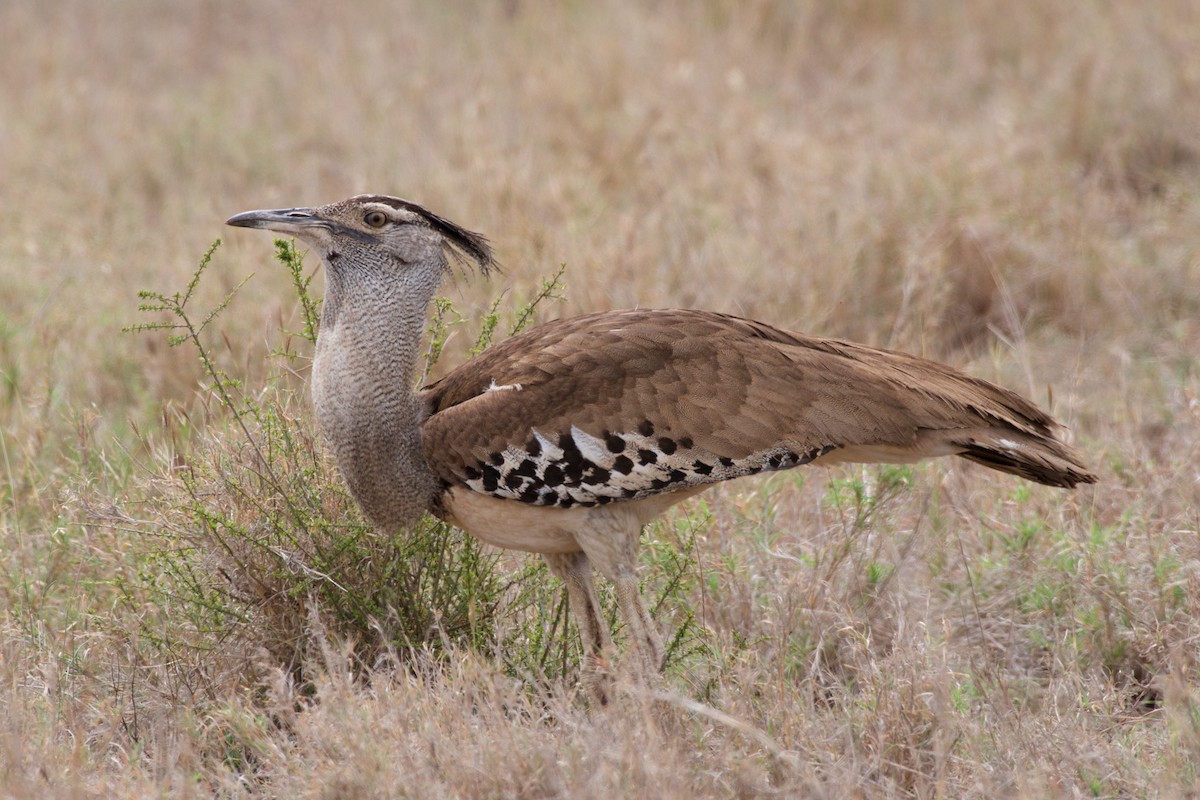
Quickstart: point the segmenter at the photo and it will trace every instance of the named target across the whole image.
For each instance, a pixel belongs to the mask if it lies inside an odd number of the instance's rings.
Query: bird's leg
[[[611,656],[615,651],[610,632],[599,611],[599,604],[591,574],[591,566],[586,552],[579,551],[565,554],[544,554],[543,557],[552,573],[564,581],[567,589],[570,608],[579,628],[584,648],[583,679],[594,699],[601,705],[607,704],[609,697],[608,684],[609,678],[605,662],[606,655]]]
[[[643,669],[647,675],[654,675],[662,670],[664,657],[664,648],[656,626],[650,617],[641,598],[637,578],[631,569],[619,569],[616,577],[608,576],[613,581],[621,614],[630,630],[630,637],[634,647],[642,662]]]
[[[597,515],[586,529],[575,531],[575,537],[599,572],[614,584],[620,612],[629,632],[630,639],[645,677],[650,677],[662,670],[664,651],[661,638],[641,599],[635,568],[640,539],[641,525],[631,516],[614,512],[607,516]]]

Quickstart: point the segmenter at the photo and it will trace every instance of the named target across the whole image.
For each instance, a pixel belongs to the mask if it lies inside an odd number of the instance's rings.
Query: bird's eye
[[[376,228],[381,228],[387,223],[387,217],[382,211],[370,211],[364,217],[364,222],[371,227]]]

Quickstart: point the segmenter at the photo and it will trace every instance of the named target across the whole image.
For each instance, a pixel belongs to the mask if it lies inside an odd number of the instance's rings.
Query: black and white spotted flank
[[[799,454],[780,446],[739,459],[718,456],[696,448],[689,437],[656,436],[653,424],[645,420],[636,432],[606,433],[599,438],[574,427],[567,433],[547,435],[535,429],[524,447],[510,446],[467,469],[467,484],[473,491],[542,506],[593,506],[621,500],[628,500],[767,471],[782,470],[805,464],[835,449],[832,445]]]

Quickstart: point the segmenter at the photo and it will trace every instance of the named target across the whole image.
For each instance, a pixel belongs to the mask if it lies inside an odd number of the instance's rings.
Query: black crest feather
[[[365,202],[378,202],[414,213],[426,221],[428,225],[444,237],[453,256],[461,263],[469,260],[476,262],[481,273],[486,276],[493,270],[499,271],[499,264],[495,259],[489,242],[485,236],[479,233],[470,231],[432,212],[419,204],[397,197],[380,195],[359,198]]]

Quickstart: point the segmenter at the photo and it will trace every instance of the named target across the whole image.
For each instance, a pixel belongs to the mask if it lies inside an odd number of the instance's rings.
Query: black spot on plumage
[[[606,484],[610,479],[611,475],[609,470],[593,465],[587,474],[586,479],[587,483],[594,484]]]
[[[671,471],[668,477],[671,482],[675,483],[687,481],[686,480],[688,476],[685,472],[676,469]]]
[[[601,505],[606,504],[612,502],[614,498],[607,496],[597,496],[595,500],[595,504]]]
[[[487,492],[494,492],[498,488],[500,477],[500,473],[495,467],[488,465],[484,465],[482,469],[482,481],[483,489]]]
[[[540,440],[536,437],[534,437],[529,440],[526,447],[526,451],[531,457],[536,458],[542,453],[542,446]]]
[[[564,475],[562,469],[554,463],[546,467],[543,474],[543,480],[547,486],[556,487],[562,484],[564,479]]]
[[[638,490],[631,488],[624,488],[622,491],[623,496],[626,498],[635,498],[638,494]]]
[[[666,455],[672,455],[676,450],[677,445],[675,441],[668,437],[660,437],[658,440],[658,448]]]
[[[634,467],[634,463],[628,456],[620,455],[612,462],[612,470],[620,473],[626,475],[630,474]]]
[[[567,463],[563,471],[568,485],[577,486],[582,480],[583,474],[588,462],[585,462],[580,456],[580,460]]]
[[[645,465],[657,463],[657,455],[654,451],[642,449],[638,451],[638,457],[641,465]]]
[[[698,460],[693,463],[693,470],[698,474],[704,476],[710,475],[714,467],[702,461]]]
[[[770,456],[767,463],[773,469],[778,469],[781,465],[783,460],[780,454],[775,454]]]
[[[721,466],[727,468],[731,468],[734,463],[732,459],[727,457],[722,456],[718,459]]]
[[[606,445],[609,451],[615,453],[619,453],[623,452],[626,446],[625,440],[619,436],[610,432],[606,432],[604,437]]]
[[[558,505],[563,508],[568,508],[574,505],[576,502],[573,497],[567,496],[561,496],[558,502]]]
[[[494,452],[489,455],[489,459],[492,465],[499,466],[504,463],[504,457],[502,453],[498,452]]]
[[[523,459],[519,467],[513,472],[517,475],[524,476],[530,478],[536,478],[536,473],[537,463],[530,459]]]
[[[469,466],[465,466],[464,473],[468,481],[474,481],[479,479],[482,475],[479,469]]]
[[[571,470],[576,468],[580,473],[586,464],[586,460],[570,434],[563,434],[559,440],[559,445],[563,452],[563,460],[567,467],[569,475]]]
[[[683,449],[691,449],[694,443],[691,437],[685,436],[678,440],[679,447]]]
[[[514,473],[508,473],[504,479],[504,485],[510,489],[515,490],[521,487],[524,481],[523,481],[522,477]]]
[[[648,420],[644,420],[638,427],[638,432],[643,436],[648,438],[654,435],[654,431],[655,429],[653,423]]]
[[[568,432],[560,435],[558,443],[559,447],[564,451],[564,458],[568,458],[567,454],[572,452],[579,453],[578,448],[572,435]]]
[[[671,481],[667,479],[655,479],[650,483],[651,488],[656,490],[661,489],[668,487],[671,483]]]
[[[527,503],[537,503],[540,499],[540,493],[539,488],[535,485],[531,485],[524,490],[523,490],[519,496],[520,500]]]

